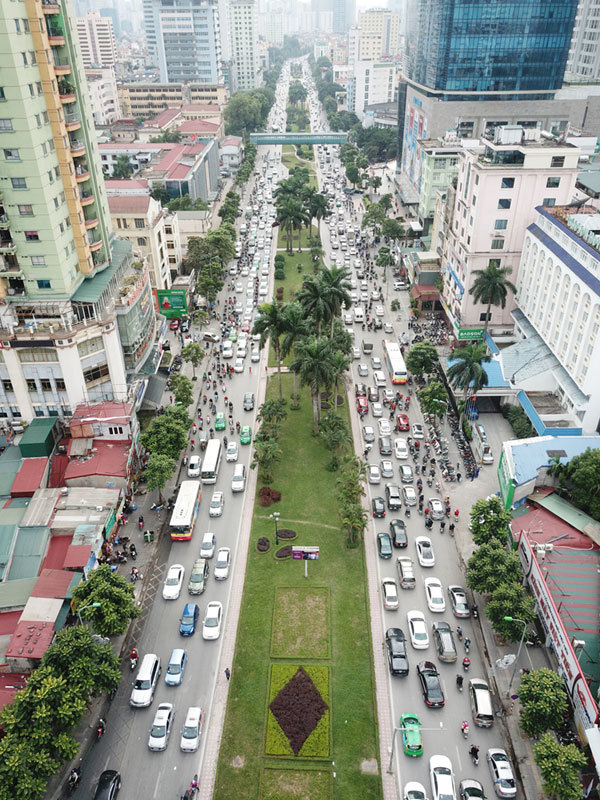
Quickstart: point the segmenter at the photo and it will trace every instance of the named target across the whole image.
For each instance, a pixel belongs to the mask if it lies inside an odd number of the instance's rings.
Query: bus
[[[201,499],[201,484],[199,480],[186,480],[181,483],[174,509],[170,521],[169,526],[170,536],[173,541],[187,541],[192,538],[193,530]]]
[[[208,441],[202,465],[200,477],[203,484],[212,484],[216,483],[221,457],[222,448],[221,445],[221,440],[217,438],[213,438]]]
[[[407,372],[405,363],[399,345],[395,342],[388,340],[383,340],[384,361],[391,380],[393,384],[403,384],[407,382]]]

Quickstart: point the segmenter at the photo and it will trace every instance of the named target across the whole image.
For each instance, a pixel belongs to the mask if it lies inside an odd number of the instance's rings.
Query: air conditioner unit
[[[10,342],[2,342],[2,349],[8,349],[11,347]]]
[[[63,345],[64,343],[64,341],[62,340],[57,340],[56,343],[58,345]]]
[[[545,546],[545,550],[548,554],[548,552],[553,552],[554,546],[555,545],[551,543],[547,543]]]

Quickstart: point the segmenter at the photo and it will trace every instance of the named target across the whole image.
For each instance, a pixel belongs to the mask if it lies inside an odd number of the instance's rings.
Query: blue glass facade
[[[472,93],[505,92],[504,99],[518,99],[514,91],[526,91],[540,94],[529,95],[529,99],[544,99],[544,92],[561,88],[578,0],[419,0],[418,15],[414,41],[410,49],[409,75],[412,80],[429,88],[443,92],[465,92],[463,96],[448,95],[446,99],[474,99]]]

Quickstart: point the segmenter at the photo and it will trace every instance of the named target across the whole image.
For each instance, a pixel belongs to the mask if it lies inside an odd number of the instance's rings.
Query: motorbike
[[[104,736],[106,728],[106,723],[101,717],[96,728],[97,741],[98,741]]]
[[[134,671],[137,666],[138,660],[138,656],[133,656],[131,657],[130,658],[130,671]]]
[[[72,794],[77,788],[79,784],[81,776],[81,772],[79,768],[73,768],[71,772],[67,781],[67,790],[69,794]]]
[[[472,746],[469,751],[469,753],[475,766],[478,766],[479,760],[479,750],[476,746]]]
[[[470,649],[471,642],[470,638],[466,637],[464,641],[465,652],[468,653]]]
[[[478,618],[478,606],[475,604],[474,603],[471,607],[471,612],[472,616],[476,619]]]
[[[466,672],[469,670],[471,662],[469,657],[465,656],[462,661],[462,664],[465,671]]]
[[[534,632],[530,632],[525,639],[525,643],[527,647],[538,647],[542,645],[542,641],[538,635],[538,634]]]
[[[456,677],[456,684],[459,692],[463,692],[463,682],[464,680],[462,675],[458,674]]]
[[[468,722],[464,721],[461,724],[461,731],[463,735],[464,738],[467,739],[469,734],[469,726]]]
[[[130,543],[129,549],[130,557],[135,561],[137,557],[137,551],[136,547],[134,543]]]

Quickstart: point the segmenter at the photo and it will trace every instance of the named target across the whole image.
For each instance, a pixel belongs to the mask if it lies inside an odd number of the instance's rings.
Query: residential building
[[[119,238],[127,241],[131,244],[135,259],[147,262],[152,288],[167,289],[171,288],[171,272],[178,272],[181,265],[181,252],[176,215],[162,209],[161,204],[148,195],[136,195],[122,196],[117,195],[108,197],[113,229]]]
[[[260,36],[268,43],[273,46],[281,47],[283,44],[284,36],[290,32],[290,18],[288,14],[282,11],[258,14],[258,31]]]
[[[133,272],[130,245],[113,239],[85,74],[78,47],[69,32],[75,28],[69,5],[30,2],[20,10],[27,17],[13,18],[0,34],[0,68],[2,91],[0,134],[2,187],[0,218],[0,342],[0,416],[10,420],[69,415],[80,402],[107,398],[126,399],[135,374],[152,354],[156,326],[147,271]]]
[[[228,91],[225,85],[192,83],[188,84],[175,83],[171,84],[123,84],[118,87],[119,102],[123,115],[128,118],[153,117],[165,109],[190,104],[208,104],[215,105],[219,108],[227,103],[228,97]]]
[[[83,17],[77,18],[77,33],[84,67],[114,67],[116,60],[116,45],[112,19],[95,12],[91,12]]]
[[[597,276],[600,272],[600,215],[596,208],[585,206],[562,206],[558,203],[553,207],[536,207],[533,222],[526,229],[516,283],[518,308],[513,312],[516,333],[521,341],[507,351],[508,372],[516,367],[507,377],[524,389],[531,398],[531,391],[552,393],[577,426],[581,426],[584,433],[597,432],[600,417],[600,286]],[[520,356],[520,361],[515,361],[511,351]]]
[[[113,67],[109,68],[89,69],[85,70],[95,127],[104,127],[112,125],[115,121],[121,118],[121,110],[119,106],[116,81]]]
[[[221,36],[218,6],[216,0],[151,0],[151,8],[146,5],[144,17],[148,38],[154,42],[161,81],[166,83],[191,81],[211,84],[220,82],[222,78],[221,65]]]
[[[362,61],[357,61],[354,66],[354,77],[348,81],[348,110],[353,111],[360,119],[364,119],[366,106],[381,103],[389,103],[393,101],[395,90],[395,68],[394,64]],[[352,97],[352,105],[349,98]]]
[[[447,188],[456,178],[461,150],[461,144],[454,132],[449,132],[443,139],[431,140],[423,140],[419,143],[422,166],[422,173],[418,210],[418,221],[427,235],[433,219],[437,193],[440,191],[444,192]]]
[[[579,0],[564,79],[568,83],[594,83],[600,81],[600,53],[599,42],[600,32],[598,16],[599,10],[596,0]]]
[[[400,14],[384,8],[374,8],[358,14],[358,30],[362,41],[363,36],[374,37],[378,43],[376,47],[377,52],[364,60],[378,60],[387,56],[397,56],[400,51]]]
[[[449,227],[445,232],[445,242],[442,263],[444,307],[457,340],[480,338],[486,318],[486,304],[476,303],[470,292],[479,271],[485,270],[490,264],[508,269],[507,277],[515,284],[527,226],[533,221],[536,205],[553,206],[570,202],[577,178],[579,153],[578,148],[550,137],[543,137],[538,130],[528,130],[518,126],[500,126],[492,137],[483,139],[476,145],[465,145],[460,154],[454,203]],[[512,334],[513,324],[511,313],[516,305],[510,292],[506,307],[492,306],[489,319],[490,332],[499,336]]]
[[[260,86],[261,82],[257,44],[258,40],[258,24],[255,0],[229,0],[229,22],[231,57],[230,83],[232,92],[252,90]]]
[[[229,136],[221,140],[219,147],[220,159],[223,168],[234,172],[241,164],[243,159],[243,138],[235,136]]]

